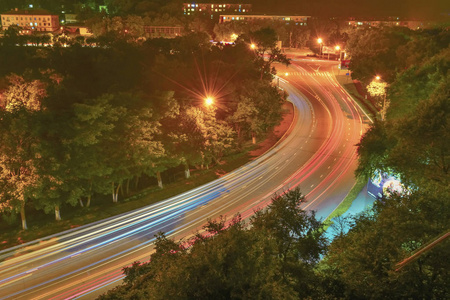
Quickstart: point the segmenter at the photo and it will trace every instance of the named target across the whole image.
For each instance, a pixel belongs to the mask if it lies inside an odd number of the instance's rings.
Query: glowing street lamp
[[[341,58],[341,53],[340,49],[341,49],[339,45],[336,45],[335,48],[336,52],[337,50],[339,54],[339,59],[338,59],[340,62]]]
[[[250,44],[251,49],[255,49],[256,47],[256,45],[252,43],[251,46]]]
[[[323,40],[320,38],[318,38],[318,42],[320,46],[320,56],[322,56],[322,52]]]
[[[208,108],[210,106],[214,103],[214,99],[212,97],[209,97],[205,98],[205,104]]]

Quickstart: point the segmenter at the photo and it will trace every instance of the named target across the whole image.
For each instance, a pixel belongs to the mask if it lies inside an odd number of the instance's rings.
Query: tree
[[[202,136],[203,142],[202,148],[200,150],[202,158],[202,165],[206,164],[207,167],[212,162],[220,163],[220,160],[229,148],[230,149],[234,141],[234,132],[225,121],[218,120],[216,117],[216,109],[213,107],[209,107],[203,110],[195,107],[191,107],[185,111],[188,117],[195,121],[196,127],[196,131]]]
[[[275,73],[275,69],[272,67],[272,63],[276,61],[286,65],[286,66],[290,64],[289,59],[285,55],[281,53],[281,49],[278,48],[276,43],[278,39],[275,30],[269,27],[267,27],[250,33],[248,38],[250,43],[248,44],[254,44],[255,46],[254,50],[257,55],[256,58],[256,62],[260,69],[260,79],[266,78],[267,79],[272,79],[272,75],[276,74]],[[265,58],[266,54],[269,55],[267,59]],[[244,41],[246,38],[244,36]]]
[[[270,86],[263,82],[252,83],[248,81],[243,84],[243,88],[241,89],[239,101],[236,109],[229,119],[235,126],[239,136],[242,135],[251,135],[253,143],[256,143],[256,137],[267,132],[271,128],[277,125],[281,119],[282,112],[281,109],[282,104],[285,100],[285,95],[279,92],[276,87]]]
[[[315,276],[311,268],[319,254],[323,249],[325,240],[321,237],[320,224],[314,217],[300,210],[298,206],[304,198],[298,190],[275,196],[268,210],[258,212],[248,225],[238,216],[229,221],[222,217],[215,221],[209,220],[204,227],[204,233],[197,233],[193,239],[176,242],[167,238],[163,233],[156,236],[155,251],[151,256],[149,262],[140,263],[136,262],[131,266],[124,269],[126,276],[124,284],[99,297],[99,299],[116,299],[120,298],[151,299],[248,299],[256,298],[273,299],[296,299],[312,291],[304,289],[306,282],[313,281]]]
[[[396,194],[376,202],[373,210],[356,217],[354,225],[346,235],[340,236],[333,241],[323,262],[325,273],[335,279],[335,284],[344,286],[344,292],[340,294],[334,294],[334,298],[359,299],[377,299],[386,298],[403,299],[407,298],[416,299],[439,299],[446,298],[450,291],[446,283],[449,279],[449,263],[441,258],[449,255],[448,241],[436,247],[422,255],[414,262],[397,272],[397,264],[423,246],[432,241],[444,232],[448,231],[449,217],[448,189],[443,198],[424,193],[417,193],[400,195]]]
[[[41,104],[42,98],[46,96],[46,88],[44,84],[38,80],[30,81],[26,81],[23,77],[16,75],[12,75],[9,79],[10,85],[4,94],[4,99],[0,109],[1,142],[0,147],[0,184],[2,188],[0,194],[3,210],[10,211],[20,212],[22,223],[22,229],[27,229],[25,210],[26,202],[33,197],[33,191],[38,184],[39,178],[34,161],[36,155],[34,151],[39,141],[35,131],[39,126],[35,121],[41,109]]]
[[[425,58],[421,62],[417,63],[398,75],[396,79],[389,88],[389,98],[391,101],[391,105],[388,111],[388,118],[401,118],[413,112],[421,101],[429,99],[436,89],[448,79],[448,71],[450,68],[450,49],[446,48],[431,57]]]
[[[402,71],[402,59],[398,57],[396,51],[400,45],[407,43],[410,39],[411,31],[404,28],[383,28],[379,29],[373,28],[354,31],[350,36],[346,47],[350,55],[351,60],[349,68],[352,72],[352,78],[357,79],[366,84],[371,81],[375,75],[379,75],[389,84],[394,81],[396,73]]]

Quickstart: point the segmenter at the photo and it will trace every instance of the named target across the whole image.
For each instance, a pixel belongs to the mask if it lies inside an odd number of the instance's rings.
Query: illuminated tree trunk
[[[158,185],[162,190],[163,186],[163,185],[161,177],[160,171],[157,171],[156,173],[158,184]]]
[[[189,164],[187,163],[185,163],[185,177],[186,179],[190,178],[190,173]]]
[[[80,206],[83,207],[84,207],[84,205],[82,200],[80,197],[79,202]]]
[[[121,186],[120,182],[117,187],[118,188],[115,188],[114,183],[113,181],[112,183],[112,193],[113,203],[117,203],[118,201],[118,193]]]
[[[27,230],[28,229],[27,226],[25,211],[25,203],[23,203],[21,207],[20,214],[21,215],[22,227],[23,230]]]
[[[256,137],[254,132],[252,132],[252,143],[255,144],[256,144]]]
[[[91,190],[92,192],[92,182],[90,182],[89,188],[89,192],[88,194],[86,207],[90,207],[90,205],[92,193]]]
[[[60,209],[59,205],[55,205],[55,220],[57,221],[61,221],[60,210]]]

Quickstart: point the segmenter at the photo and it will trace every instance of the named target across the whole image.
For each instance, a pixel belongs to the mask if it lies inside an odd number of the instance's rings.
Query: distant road
[[[121,269],[135,261],[148,260],[155,234],[161,230],[177,240],[191,235],[205,223],[206,219],[226,215],[230,218],[239,211],[246,218],[256,209],[266,206],[274,192],[280,192],[299,185],[307,198],[304,209],[317,210],[317,216],[326,218],[342,200],[354,184],[353,173],[356,167],[356,145],[367,126],[368,120],[336,81],[331,72],[334,62],[299,59],[287,68],[279,67],[280,75],[288,71],[288,76],[281,75],[280,86],[290,94],[289,99],[297,109],[290,134],[264,155],[240,168],[208,184],[153,205],[33,242],[6,250],[0,251],[0,299],[91,299],[120,283],[123,277]]]

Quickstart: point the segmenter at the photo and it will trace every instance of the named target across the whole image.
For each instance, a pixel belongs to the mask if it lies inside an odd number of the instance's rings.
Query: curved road
[[[309,60],[297,60],[289,68],[278,67],[281,74],[288,72],[288,76],[280,79],[280,86],[289,93],[289,99],[297,109],[290,134],[264,155],[240,168],[208,184],[153,205],[72,230],[0,252],[0,299],[91,299],[120,283],[123,277],[121,269],[135,261],[148,260],[156,232],[163,231],[177,240],[192,235],[196,229],[200,229],[208,217],[215,218],[221,215],[232,216],[240,211],[244,218],[250,216],[256,208],[263,208],[269,203],[271,195],[299,185],[307,199],[304,208],[317,211],[317,216],[326,218],[343,199],[354,184],[353,173],[356,167],[356,144],[365,130],[369,121],[337,82],[331,72],[336,62]]]

